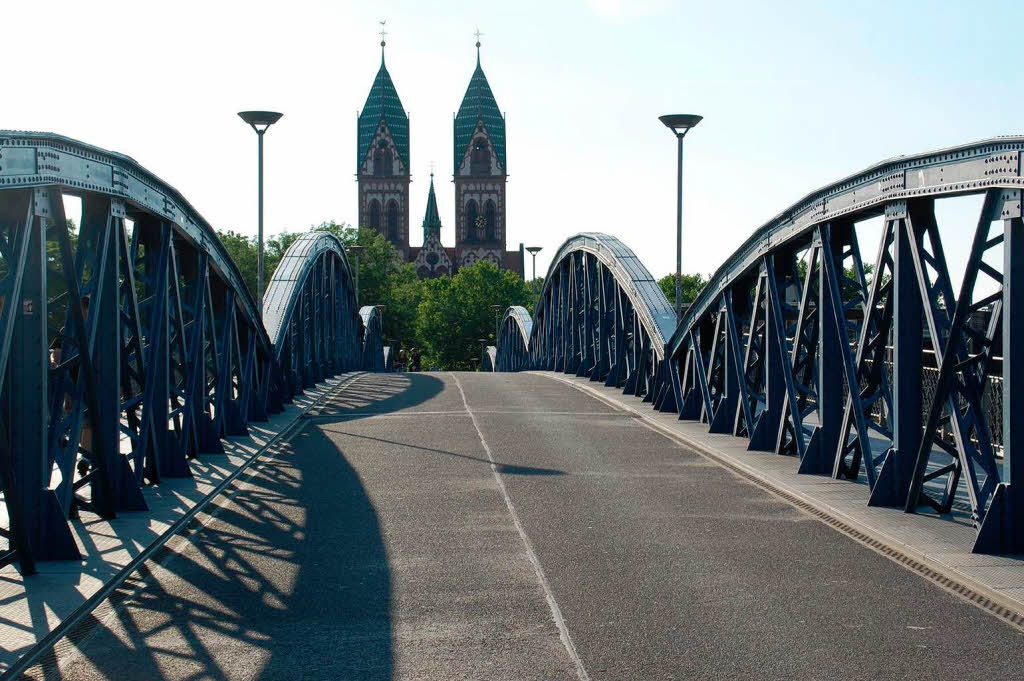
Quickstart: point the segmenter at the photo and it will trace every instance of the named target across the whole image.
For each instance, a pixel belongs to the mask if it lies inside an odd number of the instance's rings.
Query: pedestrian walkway
[[[329,380],[299,396],[280,413],[272,415],[266,423],[250,423],[248,436],[222,439],[225,454],[205,454],[189,462],[192,478],[166,478],[158,485],[142,489],[149,511],[123,513],[113,520],[106,520],[84,511],[71,527],[83,559],[79,561],[54,561],[37,563],[38,574],[24,578],[12,564],[0,569],[0,672],[7,670],[20,658],[42,641],[62,631],[62,625],[89,612],[126,574],[127,570],[161,545],[198,505],[263,450],[268,444],[294,424],[301,414],[340,385],[355,378],[358,373]],[[138,583],[137,578],[128,576],[130,586]]]

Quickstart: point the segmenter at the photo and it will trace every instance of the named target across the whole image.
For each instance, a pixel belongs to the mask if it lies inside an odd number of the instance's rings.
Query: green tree
[[[479,261],[473,265],[461,268],[454,277],[439,277],[421,283],[421,299],[417,310],[416,333],[426,351],[424,364],[436,363],[446,369],[463,370],[472,368],[479,357],[480,349],[479,339],[486,338],[490,344],[494,343],[495,317],[491,306],[530,305],[531,295],[529,285],[513,272],[502,270],[489,261]]]
[[[255,239],[230,230],[217,230],[217,234],[223,246],[240,271],[241,276],[254,300],[256,296],[257,286],[257,269],[258,251]]]
[[[710,276],[706,278],[702,275],[698,273],[696,274],[684,274],[681,276],[682,288],[682,301],[685,306],[692,303],[700,292],[709,281]],[[675,307],[675,274],[669,274],[659,279],[658,284],[671,305]]]

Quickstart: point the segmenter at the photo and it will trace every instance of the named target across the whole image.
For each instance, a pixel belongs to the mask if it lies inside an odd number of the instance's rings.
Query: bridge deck
[[[535,374],[367,374],[335,397],[284,447],[223,498],[215,514],[144,571],[138,584],[65,642],[36,677],[72,679],[125,678],[512,679],[899,678],[1014,677],[1024,665],[1021,633],[645,425],[638,417],[549,377]]]

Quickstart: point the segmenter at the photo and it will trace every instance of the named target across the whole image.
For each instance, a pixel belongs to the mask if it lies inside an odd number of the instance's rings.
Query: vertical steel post
[[[682,198],[683,176],[683,140],[685,133],[677,133],[678,152],[677,157],[677,233],[676,256],[675,297],[676,318],[678,323],[682,316],[682,297],[681,264],[682,250],[681,246],[682,232]]]
[[[1019,192],[1008,198],[1016,200],[1016,205],[1003,210],[1005,215],[1010,209],[1018,215],[1004,220],[1004,257],[1002,298],[1003,394],[1002,412],[1004,457],[1000,483],[997,487],[982,524],[973,551],[979,553],[1014,554],[1024,552],[1024,423],[1020,417],[1021,405],[1024,399],[1024,362],[1015,361],[1013,349],[1024,343],[1024,220],[1020,215],[1021,206]]]
[[[9,381],[10,442],[14,478],[21,496],[23,529],[34,558],[41,560],[79,559],[80,555],[56,496],[49,487],[50,477],[47,452],[48,410],[47,404],[49,363],[48,357],[46,262],[46,224],[54,213],[52,202],[61,200],[59,192],[47,188],[34,191],[33,212],[19,228],[26,231],[20,237],[29,241],[24,261],[13,266],[24,267],[19,296],[6,302],[14,316],[14,325],[8,365]]]
[[[842,236],[830,223],[819,227],[821,243],[818,296],[818,323],[819,331],[817,359],[818,367],[818,399],[817,403],[820,425],[816,428],[800,467],[800,473],[819,474],[831,473],[840,435],[844,407],[843,392],[844,360],[842,344],[848,344],[845,325],[840,323],[845,320],[841,290],[842,260]]]
[[[257,266],[258,270],[257,295],[257,302],[261,319],[262,319],[262,306],[264,286],[264,247],[263,186],[263,144],[264,130],[257,130],[258,138],[258,261]]]
[[[917,452],[921,445],[922,431],[922,364],[923,312],[921,296],[913,261],[913,245],[904,219],[898,219],[894,227],[892,299],[893,297],[893,407],[892,411],[893,443],[883,462],[878,478],[869,500],[869,505],[886,506],[904,506],[910,488]],[[873,462],[869,460],[864,463],[870,467]]]

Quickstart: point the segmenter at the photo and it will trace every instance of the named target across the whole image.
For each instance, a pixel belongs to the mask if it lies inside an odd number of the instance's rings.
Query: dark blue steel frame
[[[615,237],[598,233],[583,233],[570,238],[560,248],[550,265],[531,326],[524,308],[507,309],[499,333],[497,370],[549,370],[589,377],[653,403],[657,409],[671,410],[676,407],[663,366],[665,340],[674,327],[675,313],[656,281],[631,250]],[[529,342],[523,348],[523,337],[528,330]]]
[[[1012,445],[1020,415],[1013,419],[1013,393],[1022,385],[1011,354],[1024,316],[1011,323],[1013,283],[1024,275],[1020,260],[1024,137],[1007,137],[886,161],[811,194],[756,231],[715,274],[671,335],[667,353],[681,418],[707,421],[711,430],[747,437],[751,448],[800,457],[800,471],[851,479],[866,477],[872,505],[904,507],[910,513],[926,506],[943,515],[961,504],[980,527],[975,552],[1024,552],[1024,451],[1014,452]],[[934,212],[935,199],[970,194],[985,194],[960,294],[954,296]],[[985,386],[1002,365],[1004,459],[1000,467],[981,397]],[[866,276],[853,224],[881,214],[884,227],[872,276]],[[938,374],[938,385],[929,403],[924,405],[922,371],[930,351]],[[976,286],[980,275],[988,279],[988,286]]]
[[[248,422],[264,420],[294,393],[291,373],[280,371],[277,359],[294,345],[273,346],[260,320],[259,309],[213,229],[177,191],[125,156],[47,133],[0,132],[0,482],[9,522],[0,532],[9,541],[0,563],[17,561],[23,573],[32,574],[37,560],[80,558],[67,521],[84,509],[110,519],[120,511],[146,509],[140,486],[168,477],[190,476],[189,458],[222,450],[221,437],[246,434]],[[270,308],[284,307],[277,330],[300,328],[309,353],[300,355],[305,380],[360,366],[363,360],[361,320],[356,316],[351,274],[338,241],[327,234],[299,238],[308,251],[290,250],[280,277],[291,271],[299,281],[285,297],[272,298]],[[81,227],[74,239],[65,225],[64,194],[82,199]]]
[[[499,371],[519,371],[530,368],[529,344],[533,326],[533,321],[528,311],[523,306],[513,306],[506,309],[499,328],[499,340],[493,356],[490,370]]]
[[[276,361],[273,399],[287,402],[306,388],[338,373],[360,369],[363,365],[362,340],[362,319],[359,315],[353,285],[354,274],[339,239],[328,232],[311,232],[299,236],[284,254],[269,284],[263,300],[264,324],[273,343]]]
[[[362,324],[360,336],[362,340],[362,370],[376,372],[383,372],[387,370],[390,357],[385,355],[383,332],[383,318],[379,307],[371,305],[360,307],[359,314]]]

